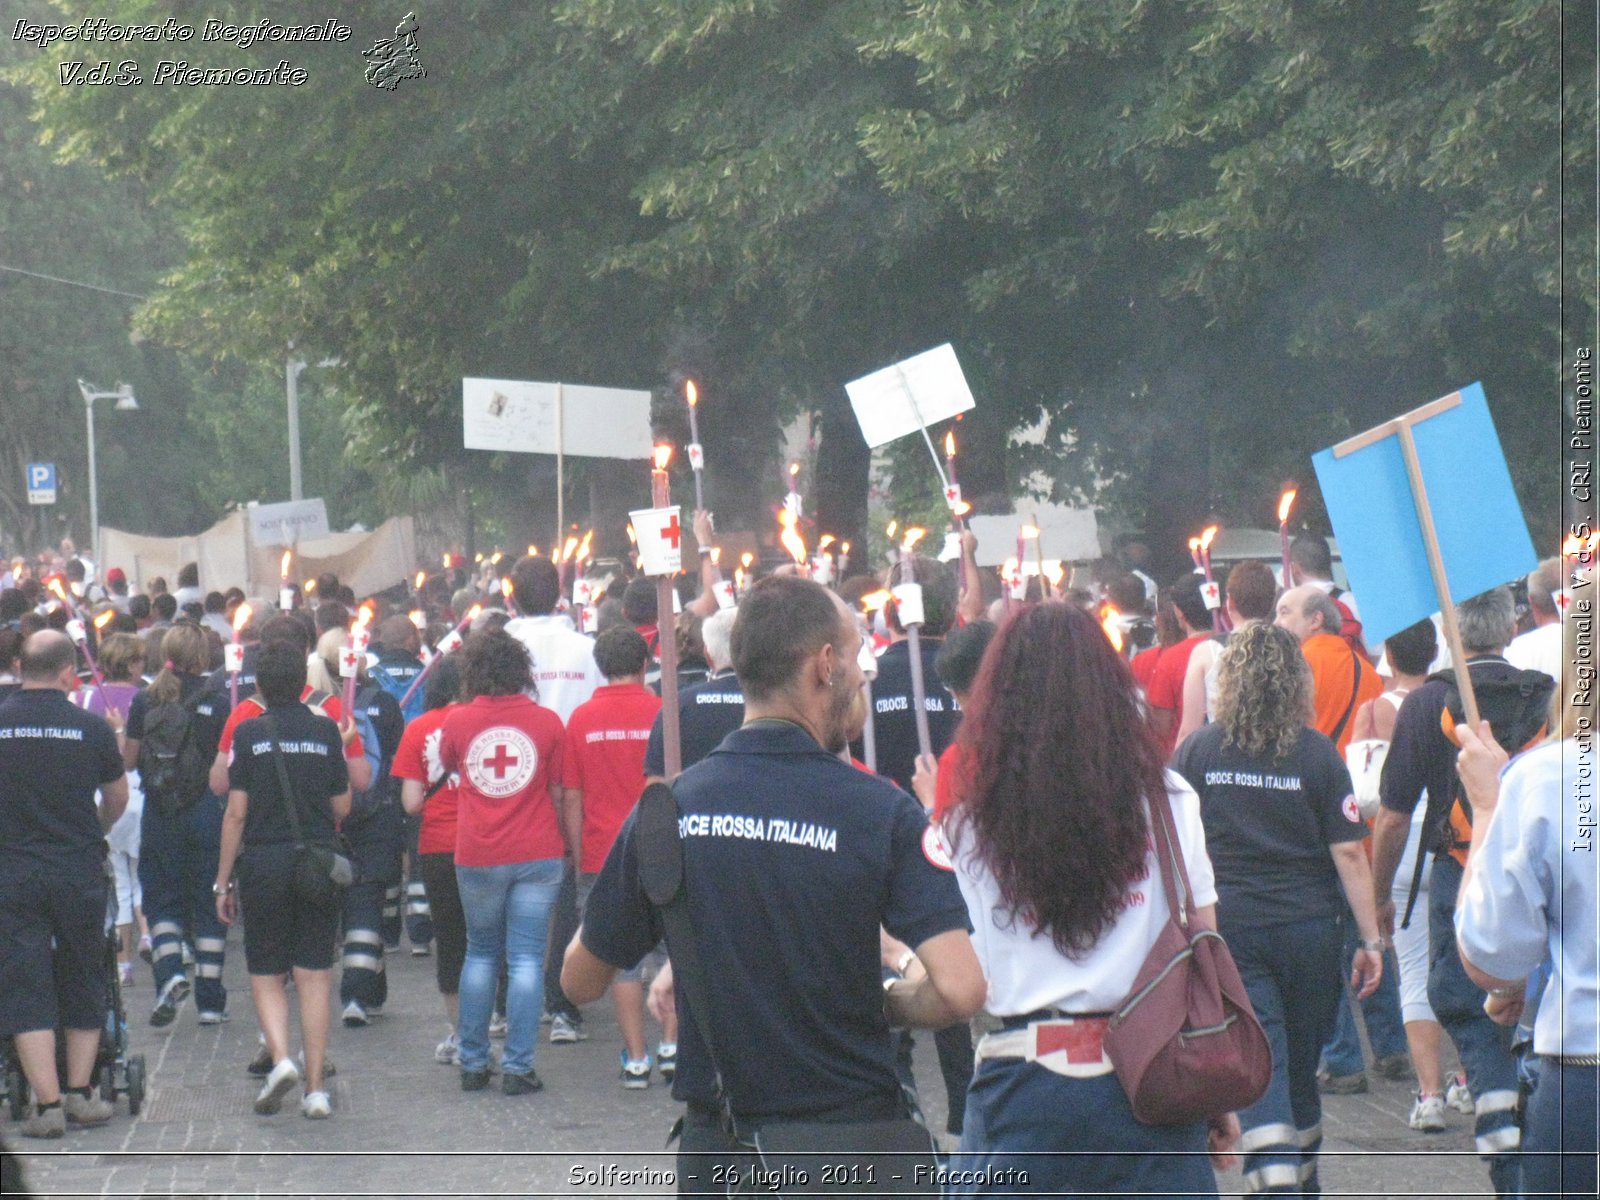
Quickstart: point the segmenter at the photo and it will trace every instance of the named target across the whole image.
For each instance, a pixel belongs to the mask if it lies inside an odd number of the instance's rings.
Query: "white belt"
[[[1109,1020],[1103,1017],[1057,1019],[1034,1022],[1024,1027],[987,1034],[979,1042],[975,1054],[977,1061],[1001,1058],[1017,1058],[1040,1066],[1062,1076],[1081,1078],[1098,1077],[1112,1072],[1114,1068],[1104,1049],[1103,1040]]]

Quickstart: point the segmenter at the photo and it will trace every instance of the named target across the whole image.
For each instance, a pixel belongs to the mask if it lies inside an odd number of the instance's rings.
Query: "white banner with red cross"
[[[646,576],[676,575],[682,569],[682,536],[684,531],[680,518],[680,506],[675,505],[661,508],[631,511],[630,516],[637,540],[640,568]]]

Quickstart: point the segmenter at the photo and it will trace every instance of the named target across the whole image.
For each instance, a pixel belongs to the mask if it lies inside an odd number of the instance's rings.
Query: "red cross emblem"
[[[355,650],[348,647],[341,652],[341,674],[352,677],[357,674],[358,659]]]
[[[660,530],[661,537],[669,543],[674,550],[679,549],[681,530],[678,514],[674,513],[669,523]]]
[[[1103,1021],[1076,1021],[1069,1024],[1042,1024],[1036,1028],[1035,1058],[1041,1058],[1056,1051],[1065,1051],[1068,1063],[1079,1064],[1099,1063],[1102,1059],[1105,1025]]]
[[[492,754],[486,757],[483,761],[484,766],[494,771],[496,779],[504,779],[508,770],[520,762],[520,757],[510,753],[507,746],[503,743],[496,746]]]

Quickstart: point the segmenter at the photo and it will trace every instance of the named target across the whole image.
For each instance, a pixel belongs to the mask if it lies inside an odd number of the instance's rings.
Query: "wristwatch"
[[[213,882],[211,891],[212,890],[214,896],[220,897],[233,892],[234,884],[230,881],[224,885]]]
[[[1361,940],[1358,944],[1360,949],[1378,953],[1382,953],[1386,948],[1386,943],[1381,939],[1371,941]]]

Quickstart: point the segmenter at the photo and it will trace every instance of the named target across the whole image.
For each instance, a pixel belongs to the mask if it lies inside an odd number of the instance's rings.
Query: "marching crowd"
[[[1321,536],[1295,538],[1281,583],[1263,562],[1235,564],[1220,595],[1196,572],[1160,588],[1127,560],[1097,563],[1080,589],[1034,579],[1031,593],[988,600],[969,533],[954,565],[903,551],[884,575],[861,573],[828,588],[787,565],[733,595],[707,555],[677,614],[658,610],[657,584],[622,569],[584,581],[585,612],[550,558],[487,561],[365,598],[323,575],[286,609],[202,582],[195,566],[137,590],[64,547],[59,564],[0,563],[0,1017],[34,1100],[20,1135],[46,1139],[114,1115],[91,1087],[111,970],[127,985],[149,964],[152,1026],[230,1019],[222,965],[238,924],[261,1038],[255,1111],[270,1116],[298,1089],[305,1118],[330,1117],[328,1029],[366,1026],[387,1003],[387,955],[432,956],[445,1035],[431,1051],[466,1091],[539,1092],[538,1043],[584,1040],[582,1006],[609,994],[625,1044],[616,1071],[624,1089],[670,1080],[682,1102],[679,1190],[721,1194],[703,1155],[749,1173],[773,1162],[761,1140],[800,1120],[871,1129],[916,1114],[912,1031],[932,1033],[959,1148],[940,1159],[934,1184],[955,1195],[1142,1192],[1214,1197],[1217,1168],[1240,1165],[1248,1192],[1320,1195],[1321,1094],[1366,1091],[1369,1073],[1416,1083],[1409,1127],[1428,1133],[1469,1118],[1496,1195],[1594,1194],[1599,985],[1592,824],[1576,806],[1593,727],[1560,670],[1579,650],[1562,558],[1547,559],[1527,579],[1525,604],[1500,587],[1456,606],[1466,663],[1451,663],[1434,617],[1371,646]],[[1252,1102],[1193,1120],[1140,1120],[1114,1052],[1117,1026],[1164,928],[1188,920],[1222,935],[1272,1059]],[[679,915],[649,881],[668,841],[682,868]],[[677,838],[646,821],[642,790],[672,784]],[[1483,721],[1467,721],[1463,671]],[[674,735],[684,773],[667,778]],[[118,950],[107,963],[107,907]],[[1364,1061],[1356,1008],[1375,1059]]]

